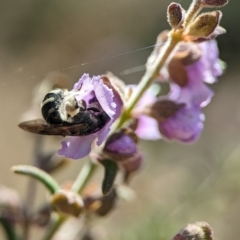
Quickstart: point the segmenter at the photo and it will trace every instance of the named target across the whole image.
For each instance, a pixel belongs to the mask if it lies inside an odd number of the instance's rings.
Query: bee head
[[[69,93],[64,99],[62,103],[60,111],[61,117],[64,121],[64,122],[71,123],[76,123],[76,119],[79,119],[85,113],[86,107],[86,103],[84,100],[78,101],[76,100],[74,92],[73,94]]]

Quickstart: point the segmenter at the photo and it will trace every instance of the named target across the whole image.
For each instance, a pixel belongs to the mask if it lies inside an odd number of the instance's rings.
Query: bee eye
[[[62,122],[62,120],[59,111],[59,107],[64,98],[64,94],[63,90],[59,89],[56,89],[46,94],[46,95],[43,100],[41,109],[42,115],[46,122],[52,124],[61,124]]]

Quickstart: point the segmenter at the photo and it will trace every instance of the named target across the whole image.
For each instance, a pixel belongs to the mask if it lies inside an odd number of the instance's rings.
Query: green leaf
[[[16,165],[18,166],[14,166],[10,169],[15,173],[20,174],[32,177],[41,182],[52,194],[56,192],[59,188],[59,186],[57,182],[48,174],[45,172],[41,170],[36,167],[25,165]]]

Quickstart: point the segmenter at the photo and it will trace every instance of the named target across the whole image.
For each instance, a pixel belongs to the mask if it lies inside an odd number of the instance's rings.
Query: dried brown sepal
[[[53,207],[58,211],[64,214],[72,215],[73,216],[78,217],[81,213],[83,211],[84,205],[83,201],[80,195],[72,191],[64,190],[61,189],[51,196],[51,197],[50,201]]]
[[[112,73],[111,72],[107,72],[107,73],[101,76],[101,78],[105,85],[106,85],[110,88],[118,95],[120,99],[123,104],[126,102],[126,95],[125,91],[126,91],[125,83],[120,79]]]
[[[85,207],[86,210],[99,216],[105,216],[113,210],[116,204],[117,199],[118,199],[115,187],[106,195],[102,195],[102,194],[99,187],[95,184],[92,184],[87,186],[84,190],[82,194]]]
[[[169,25],[173,28],[177,28],[181,27],[181,23],[184,17],[185,11],[179,3],[172,2],[168,7],[167,12],[167,19],[169,23]]]
[[[166,99],[159,98],[158,100],[153,103],[153,104],[148,106],[144,109],[144,113],[149,116],[156,119],[158,121],[163,121],[173,115],[177,111],[181,108],[184,107],[185,104],[181,103],[177,103],[170,100]]]
[[[139,170],[142,166],[144,160],[143,156],[141,152],[137,152],[133,157],[128,159],[128,160],[121,162],[120,165],[122,168],[124,172],[123,178],[123,182],[125,183],[129,183],[130,179],[130,178],[132,175],[134,173]]]
[[[186,69],[182,62],[177,58],[179,57],[173,57],[169,63],[168,66],[168,70],[170,79],[174,82],[181,87],[183,87],[187,85],[188,83],[188,74]]]
[[[222,13],[219,11],[212,11],[214,12],[207,13],[203,13],[198,16],[189,26],[185,32],[185,37],[184,35],[185,40],[189,41],[193,41],[198,39],[201,38],[207,38],[213,34],[217,26],[218,26],[222,16]]]
[[[195,222],[197,223],[189,224],[184,228],[180,230],[178,234],[173,237],[172,240],[213,240],[213,231],[209,224],[205,222]]]
[[[174,56],[174,57],[178,59],[185,65],[189,65],[194,63],[199,60],[202,55],[202,53],[201,49],[198,44],[190,42],[181,42],[178,46],[178,48]]]
[[[194,62],[198,61],[202,54],[202,53],[199,47],[196,43],[186,42],[181,42],[183,43],[179,44],[178,48],[174,55],[169,62],[167,68],[168,66],[168,73],[171,80],[181,87],[187,86],[188,82],[188,73],[186,69],[186,66],[194,63]]]
[[[201,3],[202,7],[210,7],[208,8],[213,7],[221,7],[226,5],[229,1],[230,0],[201,0]]]

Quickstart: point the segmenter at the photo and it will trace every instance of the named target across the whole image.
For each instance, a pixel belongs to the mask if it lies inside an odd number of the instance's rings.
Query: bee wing
[[[85,128],[87,127],[87,124],[83,123],[79,124],[67,125],[52,125],[48,124],[42,119],[35,119],[37,120],[33,120],[22,122],[18,125],[21,129],[25,130],[25,131],[37,134],[48,135],[53,135],[72,136],[77,136],[84,135],[83,133]]]

